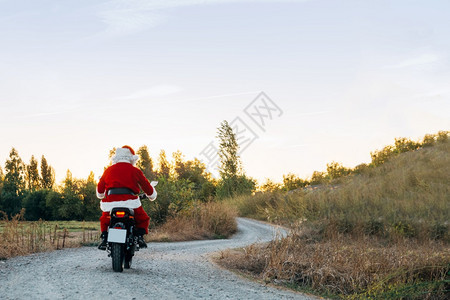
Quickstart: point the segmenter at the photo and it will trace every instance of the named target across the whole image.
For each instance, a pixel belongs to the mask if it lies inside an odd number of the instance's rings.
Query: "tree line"
[[[219,170],[220,178],[215,179],[202,162],[196,158],[187,161],[181,151],[174,152],[170,161],[165,151],[161,149],[155,164],[146,145],[141,146],[136,153],[140,158],[136,165],[148,179],[158,181],[158,197],[155,202],[143,201],[143,206],[155,224],[161,224],[167,219],[200,202],[217,201],[221,199],[240,195],[251,194],[256,191],[257,185],[256,181],[245,174],[238,152],[239,148],[236,137],[227,121],[223,121],[217,131],[220,161]],[[30,220],[97,220],[101,213],[96,195],[96,181],[92,171],[86,179],[74,179],[69,169],[65,178],[60,184],[55,184],[55,171],[48,163],[43,155],[39,163],[33,155],[28,164],[23,162],[16,149],[12,148],[3,170],[0,166],[0,211],[7,216],[13,216],[25,208],[25,219]],[[261,191],[289,191],[323,184],[338,183],[340,179],[350,175],[360,174],[387,161],[392,157],[404,152],[413,151],[448,140],[449,131],[441,131],[436,134],[428,134],[421,140],[416,142],[406,138],[397,138],[393,144],[371,153],[372,163],[359,165],[354,168],[347,168],[337,162],[328,162],[326,172],[314,171],[310,178],[303,179],[291,173],[284,175],[281,184],[268,180],[257,188]],[[110,158],[115,154],[115,147],[108,152]]]
[[[236,137],[227,121],[223,121],[218,129],[220,165],[220,178],[216,179],[207,170],[205,164],[196,158],[187,161],[181,151],[174,152],[170,161],[162,149],[155,164],[146,145],[139,147],[136,153],[140,158],[136,165],[149,180],[158,180],[158,199],[154,202],[143,201],[144,208],[149,214],[154,224],[161,224],[168,218],[200,202],[216,201],[220,199],[242,194],[250,194],[255,191],[256,181],[245,175],[238,153],[239,146],[236,141]],[[76,179],[68,169],[65,179],[59,184],[55,184],[55,172],[43,155],[39,164],[36,158],[32,156],[29,163],[24,163],[16,149],[12,148],[6,161],[4,171],[0,166],[0,211],[4,212],[5,216],[13,216],[25,208],[25,220],[98,220],[101,213],[96,195],[96,180],[92,171],[86,179]],[[115,147],[108,152],[110,158],[115,154]]]
[[[38,161],[33,155],[28,164],[23,162],[16,149],[12,148],[5,164],[5,172],[0,166],[0,210],[7,216],[12,216],[17,214],[24,208],[26,220],[37,220],[41,219],[46,220],[92,220],[97,218],[100,212],[98,202],[95,195],[96,183],[92,171],[86,180],[78,179],[74,179],[69,169],[67,172],[66,177],[60,185],[55,184],[55,173],[53,168],[48,163],[44,155],[41,157],[40,166]]]

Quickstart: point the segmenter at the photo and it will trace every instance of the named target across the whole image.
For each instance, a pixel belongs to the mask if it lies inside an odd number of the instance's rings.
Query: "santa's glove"
[[[152,201],[156,200],[157,196],[157,192],[155,188],[153,186],[153,193],[150,195],[147,194],[147,198],[148,197],[150,201]]]

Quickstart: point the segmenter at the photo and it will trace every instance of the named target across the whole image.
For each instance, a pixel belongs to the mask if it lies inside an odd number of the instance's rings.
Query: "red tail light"
[[[125,215],[125,211],[118,211],[115,213],[116,217],[121,218],[123,218]]]

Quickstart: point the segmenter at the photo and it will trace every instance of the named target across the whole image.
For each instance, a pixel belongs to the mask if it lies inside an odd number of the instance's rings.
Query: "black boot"
[[[98,249],[102,250],[106,250],[107,244],[107,239],[108,233],[109,232],[106,231],[102,232],[102,233],[100,237],[102,240],[98,247]]]
[[[141,248],[147,248],[147,245],[145,241],[143,236],[141,235],[139,235],[137,239],[137,241],[140,249]]]
[[[143,237],[145,233],[146,235],[145,229],[141,228],[138,228],[136,231],[138,246],[139,244],[139,248],[147,248],[147,245]]]

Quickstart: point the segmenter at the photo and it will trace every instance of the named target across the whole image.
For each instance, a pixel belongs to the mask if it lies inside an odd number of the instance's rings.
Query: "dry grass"
[[[168,219],[166,223],[159,227],[151,230],[147,239],[150,241],[179,241],[196,240],[216,238],[227,238],[237,231],[237,224],[235,219],[237,215],[236,210],[222,203],[212,202],[204,204],[200,204],[178,214],[174,217]]]
[[[99,244],[99,222],[90,222],[86,223],[73,221],[59,222],[48,222],[44,221],[28,222],[23,220],[24,211],[9,220],[5,214],[0,222],[0,260],[22,255],[84,245]],[[208,203],[194,206],[170,219],[162,226],[151,230],[147,239],[153,241],[180,241],[219,238],[227,238],[237,231],[236,217],[237,213],[235,209],[221,203]]]
[[[26,222],[23,218],[24,211],[10,219],[3,213],[3,219],[0,223],[1,230],[0,233],[0,260],[22,255],[65,248],[76,247],[82,245],[94,243],[98,241],[98,230],[93,229],[88,226],[84,227],[84,223],[78,222],[81,227],[80,231],[74,232],[66,227],[61,227],[60,225],[49,222],[40,221],[34,222]]]
[[[448,247],[442,243],[433,241],[427,244],[420,244],[415,241],[407,240],[393,244],[386,245],[384,241],[372,238],[354,239],[343,236],[338,238],[319,241],[306,234],[294,233],[283,239],[279,239],[266,245],[254,245],[244,248],[244,251],[225,251],[217,262],[223,266],[252,274],[267,282],[287,283],[310,288],[319,294],[338,295],[343,298],[364,299],[397,298],[440,299],[446,295],[444,291],[449,289],[450,253]]]

